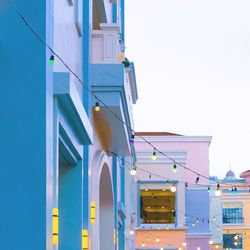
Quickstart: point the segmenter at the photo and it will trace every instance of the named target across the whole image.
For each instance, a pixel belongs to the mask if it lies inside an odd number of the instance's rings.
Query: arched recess
[[[110,173],[108,166],[105,163],[102,168],[101,175],[100,174],[99,196],[99,205],[100,227],[99,235],[100,243],[100,250],[108,250],[106,249],[113,250],[114,248],[114,205],[113,196],[112,181]]]

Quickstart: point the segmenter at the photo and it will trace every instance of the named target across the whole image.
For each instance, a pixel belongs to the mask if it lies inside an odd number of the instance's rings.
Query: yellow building
[[[250,250],[250,170],[245,172],[240,175],[241,179],[237,179],[233,171],[229,170],[226,175],[226,176],[222,181],[223,188],[222,192],[221,201],[222,226],[221,230],[222,234],[223,249],[235,249]]]

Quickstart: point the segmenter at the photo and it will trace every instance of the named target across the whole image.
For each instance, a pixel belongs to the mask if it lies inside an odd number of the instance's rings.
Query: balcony
[[[120,156],[128,156],[134,152],[130,152],[134,150],[129,143],[130,131],[127,127],[133,127],[132,110],[132,105],[136,103],[137,99],[137,91],[134,64],[132,63],[127,67],[124,66],[122,62],[124,60],[122,40],[119,34],[120,27],[116,24],[101,24],[101,30],[94,30],[92,34],[92,49],[90,71],[90,83],[94,94],[104,102],[107,107],[104,107],[100,102],[101,110],[98,112],[93,112],[94,125],[103,149],[108,152],[112,152]],[[96,102],[94,97],[92,101],[92,106],[94,106]],[[124,121],[128,126],[124,125],[120,120]]]
[[[100,25],[101,30],[93,30],[92,33],[92,45],[91,62],[94,64],[121,64],[124,59],[124,49],[123,40],[119,32],[120,32],[120,28],[118,24],[106,24],[106,23]]]

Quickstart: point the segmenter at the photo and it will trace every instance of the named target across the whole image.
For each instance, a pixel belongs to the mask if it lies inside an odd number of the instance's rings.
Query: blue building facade
[[[133,128],[133,114],[132,107],[138,99],[134,65],[124,58],[124,0],[58,1],[40,1],[30,2],[18,0],[14,4],[7,1],[0,4],[0,80],[2,88],[1,94],[1,120],[0,127],[2,144],[1,149],[1,198],[0,249],[52,250],[109,249],[133,249],[133,240],[127,237],[132,208],[128,192],[131,180],[129,169],[135,163],[135,150],[129,139]]]

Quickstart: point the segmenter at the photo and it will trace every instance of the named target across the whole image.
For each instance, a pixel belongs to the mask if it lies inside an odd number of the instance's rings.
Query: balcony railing
[[[101,29],[99,30],[93,30],[92,33],[92,49],[91,62],[94,64],[115,64],[122,63],[124,60],[124,48],[123,41],[122,37],[120,33],[120,28],[118,24],[102,24],[100,25]]]

